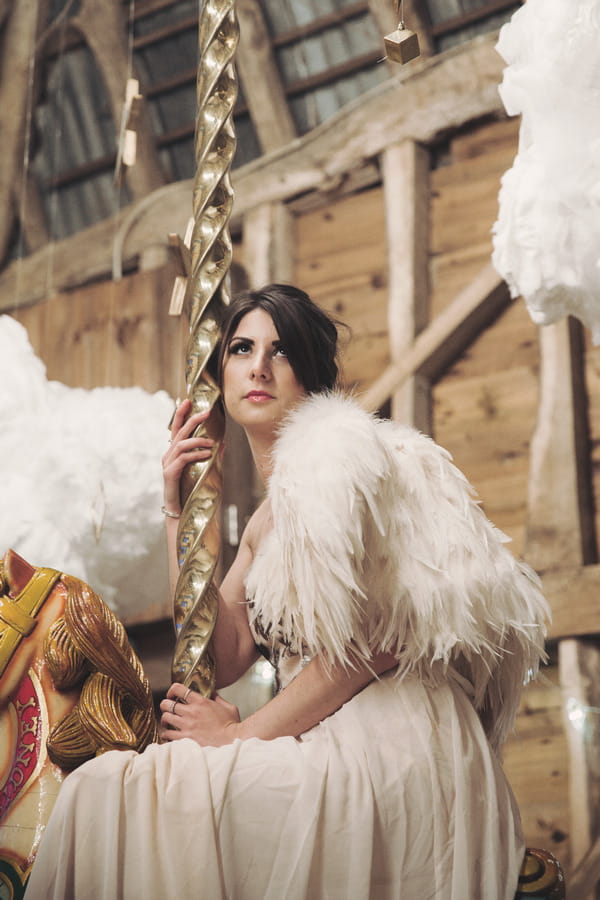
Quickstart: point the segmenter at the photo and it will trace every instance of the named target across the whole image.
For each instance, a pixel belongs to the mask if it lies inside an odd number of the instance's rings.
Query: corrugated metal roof
[[[57,240],[108,216],[130,200],[125,186],[119,190],[113,186],[112,163],[116,149],[116,133],[119,123],[114,124],[97,66],[89,50],[82,44],[70,47],[46,64],[44,94],[34,116],[35,149],[32,153],[32,170],[40,187],[52,237]],[[352,0],[260,0],[274,44],[274,51],[298,133],[302,134],[326,120],[346,104],[387,77],[389,72],[382,59],[381,35],[366,5]],[[160,148],[159,155],[167,180],[180,180],[194,175],[193,127],[196,113],[195,71],[197,63],[197,0],[182,0],[139,18],[129,28],[129,40],[138,42],[133,59]],[[243,99],[240,95],[241,113],[236,116],[237,148],[235,166],[259,156],[260,147]],[[427,0],[433,23],[438,23],[485,4],[485,0]],[[76,14],[81,0],[50,0],[49,22],[59,17],[64,26],[68,15]],[[445,46],[464,38],[464,31],[444,37]],[[73,176],[70,184],[63,184],[65,172]],[[180,23],[168,36],[162,30]],[[323,27],[318,22],[330,14]],[[145,39],[156,33],[157,41]],[[483,30],[481,22],[473,31]]]

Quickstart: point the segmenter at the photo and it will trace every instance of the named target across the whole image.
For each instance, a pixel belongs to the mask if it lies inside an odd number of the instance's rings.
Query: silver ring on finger
[[[187,698],[191,692],[191,687],[188,687],[186,690],[185,694],[184,694],[181,702],[183,703],[187,703]]]
[[[174,715],[177,702],[178,702],[177,697],[176,699],[172,701],[171,714]]]

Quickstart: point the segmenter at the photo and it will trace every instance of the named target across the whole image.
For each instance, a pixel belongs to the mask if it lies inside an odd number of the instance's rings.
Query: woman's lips
[[[251,401],[258,402],[274,399],[269,393],[265,392],[252,391],[245,395],[245,399],[247,399]]]

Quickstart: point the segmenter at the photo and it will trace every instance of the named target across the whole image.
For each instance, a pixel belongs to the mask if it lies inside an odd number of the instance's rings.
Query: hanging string
[[[404,29],[405,25],[404,20],[404,0],[396,0],[396,7],[399,18],[400,25],[400,29]]]
[[[132,77],[133,73],[133,60],[134,38],[135,7],[135,0],[130,0],[129,5],[129,15],[128,46],[128,78]]]
[[[17,251],[17,266],[15,282],[14,306],[15,312],[19,311],[25,239],[25,223],[27,211],[27,188],[30,164],[34,85],[36,53],[35,41],[30,55],[28,65],[28,81],[26,101],[25,131],[24,135],[23,158],[20,191],[18,218],[19,233]]]
[[[58,197],[59,189],[56,183],[62,151],[62,141],[63,119],[62,113],[65,91],[65,52],[67,14],[72,4],[72,0],[69,0],[58,19],[48,30],[47,34],[57,29],[59,36],[58,46],[57,81],[57,87],[55,95],[52,99],[56,98],[55,108],[57,115],[56,119],[57,123],[53,136],[51,155],[51,169],[49,176],[51,187],[49,207],[49,240],[46,273],[46,297],[50,299],[53,289],[55,230],[58,217]]]
[[[112,351],[113,345],[111,338],[111,332],[114,326],[117,288],[114,272],[110,286],[107,321],[105,332],[106,338],[105,343],[104,366],[104,383],[109,386],[113,367],[114,355]],[[127,72],[126,81],[133,77],[133,69],[135,30],[135,0],[129,0],[128,15],[127,60]],[[125,179],[120,179],[115,185],[113,215],[114,226],[112,244],[114,248],[119,236],[120,226],[119,215],[121,211],[125,194]]]

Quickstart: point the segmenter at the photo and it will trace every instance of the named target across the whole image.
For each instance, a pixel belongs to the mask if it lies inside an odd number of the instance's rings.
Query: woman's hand
[[[188,464],[203,461],[211,457],[215,442],[211,438],[201,436],[193,437],[193,433],[199,425],[207,419],[210,413],[207,411],[190,415],[192,404],[190,400],[186,399],[178,407],[173,418],[171,429],[171,438],[169,447],[162,458],[162,462],[164,486],[164,503],[165,509],[176,515],[181,512],[180,481],[183,471]]]
[[[236,707],[216,694],[214,701],[206,698],[179,683],[173,683],[168,691],[166,698],[161,701],[160,706],[162,713],[160,738],[164,741],[170,741],[188,737],[193,739],[201,746],[211,746],[216,747],[231,743],[237,738],[240,721],[239,713]]]

